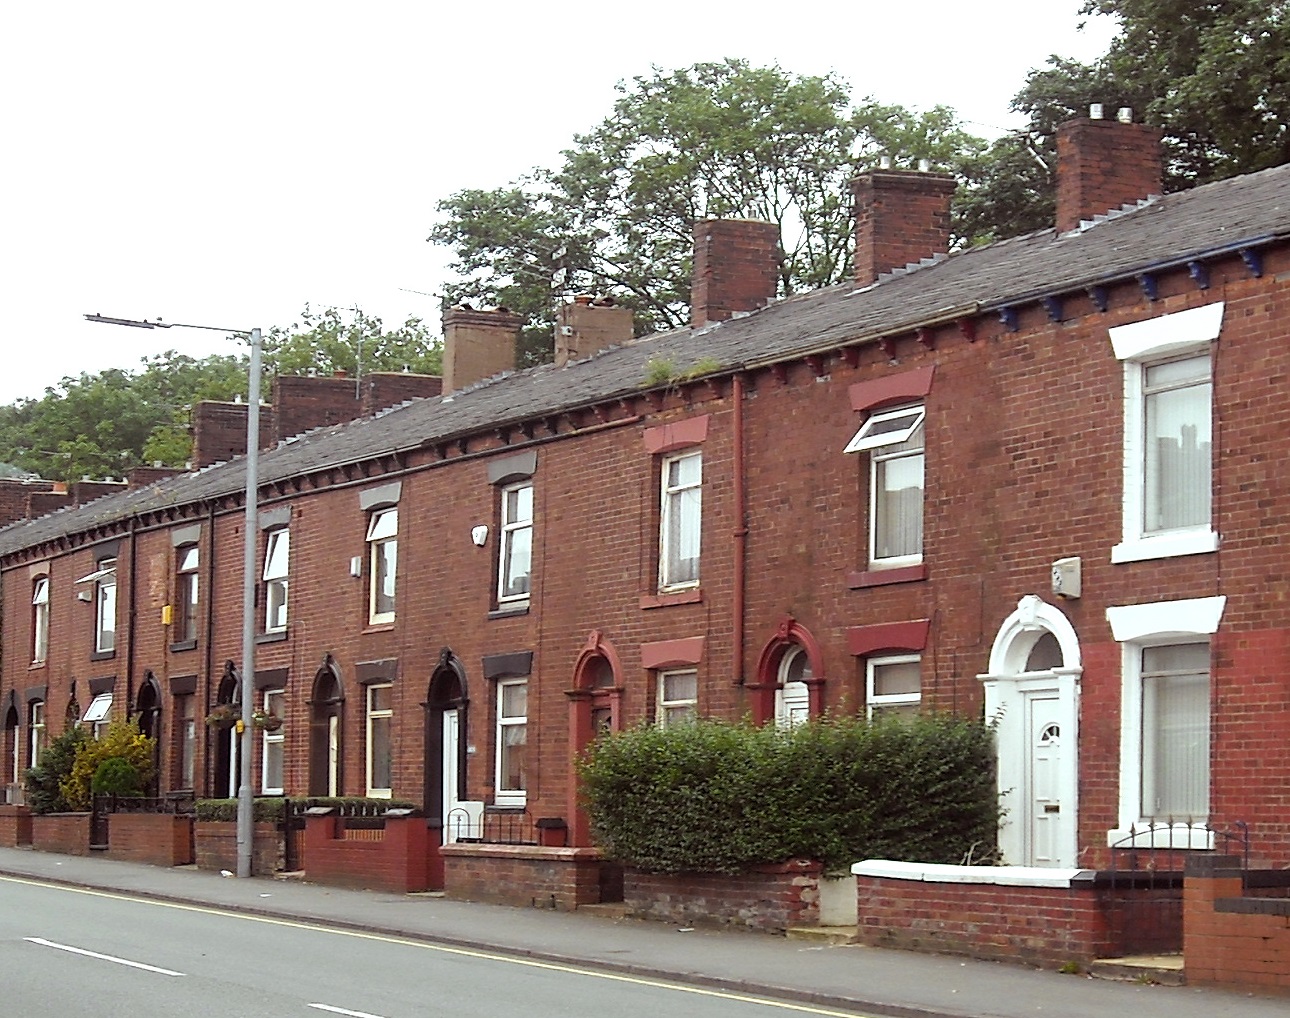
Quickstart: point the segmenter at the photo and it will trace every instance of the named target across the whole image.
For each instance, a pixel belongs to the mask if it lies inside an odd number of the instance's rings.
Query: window
[[[866,663],[866,699],[869,719],[892,715],[912,715],[918,713],[921,699],[921,665],[919,656],[902,656],[883,658],[871,658]]]
[[[1111,329],[1112,347],[1124,366],[1123,473],[1123,540],[1111,551],[1112,562],[1126,562],[1215,551],[1219,537],[1212,527],[1212,374],[1211,344],[1221,330],[1223,305],[1219,303]]]
[[[662,462],[662,497],[660,523],[659,589],[664,591],[697,586],[699,582],[701,514],[702,453],[698,450],[664,458]]]
[[[96,694],[83,715],[79,718],[80,722],[91,726],[92,735],[95,740],[100,739],[108,724],[107,718],[112,704],[113,696],[111,692]]]
[[[501,534],[498,577],[498,604],[527,601],[529,596],[533,525],[533,487],[531,482],[525,481],[501,489]]]
[[[592,737],[596,737],[604,733],[618,730],[618,707],[619,697],[616,690],[616,681],[612,665],[606,657],[596,657],[588,665],[592,695],[590,712]]]
[[[809,719],[809,688],[804,680],[812,677],[812,671],[807,653],[801,646],[790,648],[780,661],[776,697],[776,723],[781,727],[792,727]]]
[[[267,536],[263,574],[266,612],[265,632],[276,632],[285,630],[287,623],[287,606],[289,547],[289,531],[283,528],[267,532]]]
[[[498,681],[497,716],[496,783],[495,800],[496,805],[524,805],[526,800],[527,679]]]
[[[194,544],[178,548],[176,555],[175,623],[173,643],[194,643],[197,637],[199,585],[198,570],[200,556],[198,546]]]
[[[369,549],[369,623],[378,624],[393,622],[395,618],[395,598],[397,561],[398,508],[385,508],[372,513],[369,522],[367,537]]]
[[[116,559],[104,559],[99,564],[99,568],[87,580],[92,578],[95,584],[96,622],[96,653],[107,653],[115,650],[116,606]]]
[[[285,737],[283,728],[279,727],[274,730],[264,729],[262,736],[262,793],[270,795],[281,795],[284,790],[284,749]],[[282,689],[264,690],[262,705],[265,714],[279,718],[284,718],[285,695]]]
[[[392,683],[367,686],[366,705],[366,721],[367,749],[366,758],[367,796],[389,798],[392,793],[392,739],[393,687]]]
[[[44,748],[46,731],[45,714],[45,703],[41,700],[34,700],[29,703],[28,739],[28,767],[36,767]]]
[[[869,561],[873,567],[886,568],[917,565],[922,560],[924,469],[924,405],[916,405],[876,412],[869,417],[844,449],[848,453],[866,451],[870,453]]]
[[[658,678],[658,701],[657,720],[659,725],[665,727],[694,719],[697,715],[698,674],[695,670],[661,671]]]
[[[32,663],[41,664],[46,661],[48,649],[49,625],[49,577],[39,577],[34,581],[32,602],[33,608],[33,624]]]

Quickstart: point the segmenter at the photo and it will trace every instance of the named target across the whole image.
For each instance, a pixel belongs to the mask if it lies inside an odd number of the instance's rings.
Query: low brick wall
[[[1231,986],[1290,994],[1290,897],[1244,896],[1238,858],[1231,856],[1209,856],[1188,860],[1184,898],[1184,966],[1187,983]]]
[[[31,816],[31,844],[35,850],[78,856],[87,856],[91,854],[90,843],[90,813],[64,813]]]
[[[194,825],[194,856],[199,869],[237,871],[237,826],[235,822],[221,821],[197,821]],[[282,833],[274,823],[261,822],[254,824],[252,849],[252,875],[268,876],[283,869],[285,865],[285,847]]]
[[[479,901],[571,911],[582,905],[595,904],[607,899],[605,894],[612,893],[614,866],[603,861],[598,849],[583,847],[578,848],[466,843],[457,842],[439,848],[443,860],[445,896],[454,900]]]
[[[307,880],[326,885],[404,893],[427,890],[430,886],[431,841],[424,817],[386,817],[384,830],[366,829],[346,830],[341,816],[307,816],[304,835]]]
[[[31,812],[29,807],[22,805],[0,805],[0,847],[14,847],[30,845],[32,840]]]
[[[782,864],[760,866],[736,875],[702,873],[656,874],[627,869],[624,874],[624,901],[630,914],[642,918],[656,919],[687,925],[706,923],[743,926],[768,931],[782,931],[791,927],[817,925],[819,921],[819,881],[823,867],[813,860],[792,860]]]
[[[193,863],[195,858],[194,821],[191,816],[170,814],[116,813],[109,817],[109,844],[107,855],[111,858],[168,867]]]
[[[923,866],[872,860],[852,867],[857,877],[857,941],[866,945],[928,951],[1043,965],[1086,964],[1098,958],[1178,950],[1181,945],[1181,920],[1177,890],[1106,886],[1094,871],[1015,867]]]

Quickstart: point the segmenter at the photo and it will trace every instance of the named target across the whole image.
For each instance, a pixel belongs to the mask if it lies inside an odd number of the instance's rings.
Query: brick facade
[[[194,857],[198,869],[237,872],[237,860],[237,826],[235,822],[215,821],[196,821],[194,825]],[[283,835],[276,824],[258,821],[253,828],[251,871],[254,876],[269,876],[284,869],[285,847]]]
[[[168,814],[114,813],[109,818],[109,839],[106,857],[167,867],[190,864],[195,861],[194,822],[192,816]]]
[[[31,812],[29,807],[18,805],[0,805],[0,847],[16,847],[30,845],[32,840]]]
[[[431,886],[430,873],[433,858],[439,846],[430,842],[424,817],[386,818],[384,828],[379,830],[347,830],[341,817],[327,816],[308,816],[304,835],[308,879],[312,882],[338,886],[402,893],[422,891]]]
[[[625,870],[623,899],[630,915],[687,925],[713,923],[777,932],[793,927],[816,925],[819,918],[819,881],[822,870],[819,864],[808,860],[792,860],[784,864],[761,866],[740,874],[667,874],[647,873],[629,868]]]
[[[64,813],[64,814],[31,815],[31,845],[34,850],[78,856],[87,856],[91,854],[90,841],[90,813]]]
[[[1185,894],[1185,970],[1189,985],[1226,985],[1290,995],[1290,890],[1283,881],[1273,897],[1255,897],[1243,889],[1238,858],[1220,856],[1193,860],[1188,867]]]
[[[451,899],[570,911],[581,905],[618,900],[622,897],[621,887],[606,887],[606,882],[613,883],[617,871],[603,860],[598,850],[590,848],[560,848],[520,845],[457,843],[440,848],[444,870],[443,885],[446,896]]]

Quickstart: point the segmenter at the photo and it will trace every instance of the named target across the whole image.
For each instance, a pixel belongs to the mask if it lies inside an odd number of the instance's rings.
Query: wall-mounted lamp
[[[485,525],[477,525],[471,529],[471,539],[474,545],[478,547],[483,547],[487,541],[489,528]]]
[[[349,575],[356,578],[361,576],[362,570],[362,560],[361,556],[354,556],[350,559],[349,568]]]

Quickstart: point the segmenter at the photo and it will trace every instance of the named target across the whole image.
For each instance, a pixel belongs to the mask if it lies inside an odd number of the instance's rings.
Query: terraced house
[[[279,441],[260,456],[255,695],[286,724],[261,738],[254,765],[259,793],[388,795],[423,805],[434,846],[467,830],[484,840],[452,850],[483,853],[501,828],[577,850],[591,841],[578,807],[574,758],[600,731],[706,715],[781,723],[826,712],[953,711],[997,724],[1002,856],[1019,865],[1100,868],[1118,845],[1211,849],[1217,833],[1247,822],[1253,856],[1267,865],[1290,865],[1290,655],[1286,380],[1290,371],[1290,166],[1161,197],[1158,133],[1133,123],[1080,119],[1062,127],[1056,228],[946,256],[951,179],[937,174],[879,170],[857,181],[856,281],[774,302],[778,238],[773,224],[722,220],[696,224],[692,327],[633,340],[629,313],[604,299],[581,298],[561,308],[555,364],[513,371],[517,318],[504,311],[447,311],[444,380],[355,401],[353,380],[285,380],[274,402]],[[8,783],[62,726],[136,715],[160,741],[161,790],[228,795],[235,746],[202,719],[238,693],[244,465],[233,440],[246,420],[227,405],[197,414],[199,469],[42,514],[44,493],[30,495],[35,512],[0,532],[4,613],[0,706]]]

